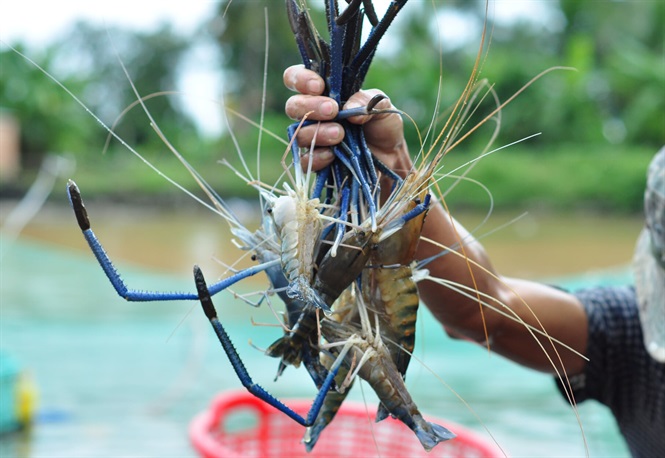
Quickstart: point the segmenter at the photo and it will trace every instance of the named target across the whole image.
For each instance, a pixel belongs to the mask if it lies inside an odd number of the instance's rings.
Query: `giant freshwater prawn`
[[[227,221],[240,246],[251,253],[257,264],[207,285],[200,270],[195,268],[195,292],[160,292],[133,290],[123,282],[92,230],[77,186],[71,180],[67,188],[78,222],[94,254],[119,295],[131,301],[199,300],[239,377],[248,390],[309,429],[304,442],[310,450],[336,412],[354,378],[359,375],[376,391],[381,403],[377,421],[391,414],[410,427],[427,450],[455,435],[441,427],[423,420],[404,383],[414,348],[418,304],[417,281],[437,281],[477,299],[480,314],[487,306],[522,322],[521,318],[477,292],[427,276],[427,260],[414,260],[415,250],[432,196],[446,206],[441,181],[451,175],[442,173],[441,160],[481,125],[498,119],[501,111],[517,94],[502,104],[497,102],[495,109],[475,126],[466,125],[481,101],[494,92],[476,78],[485,55],[482,45],[466,87],[440,129],[428,131],[429,141],[423,140],[413,169],[402,178],[373,157],[364,140],[362,128],[346,123],[345,142],[335,148],[336,163],[314,176],[309,167],[301,168],[301,156],[309,150],[295,144],[296,131],[308,122],[306,118],[290,127],[285,156],[292,156],[279,183],[263,184],[251,173],[240,150],[244,170],[232,170],[256,189],[262,210],[261,225],[255,231],[248,230],[219,195],[170,143],[143,103],[145,98],[134,89],[138,101],[159,136],[195,178],[211,203],[198,200]],[[319,392],[307,417],[302,417],[251,380],[212,302],[212,296],[243,280],[264,271],[273,285],[269,294],[278,294],[286,306],[285,334],[268,349],[268,355],[279,358],[278,375],[289,366],[303,364]],[[288,0],[287,9],[304,64],[322,74],[328,83],[327,94],[340,104],[360,88],[380,39],[407,1],[393,1],[381,20],[374,11],[370,1],[352,1],[341,13],[335,1],[326,1],[330,43],[322,39],[312,24],[307,10],[295,1]],[[456,247],[439,246],[442,256],[464,256],[465,239],[460,238]],[[341,113],[340,122],[347,116],[379,113],[373,108],[378,100],[359,111]],[[367,41],[361,45],[360,34],[365,14],[373,29]],[[393,188],[382,200],[379,185],[383,176],[393,181]],[[547,330],[523,324],[545,352],[536,334],[547,337]],[[138,157],[142,156],[104,125],[113,136]],[[491,152],[491,139],[479,158]],[[381,386],[380,380],[390,380],[389,387]],[[157,167],[143,160],[160,174]]]

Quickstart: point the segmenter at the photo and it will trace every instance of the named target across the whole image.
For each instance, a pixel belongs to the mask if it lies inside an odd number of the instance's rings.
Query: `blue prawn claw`
[[[378,94],[371,98],[366,106],[351,108],[339,111],[335,119],[337,121],[347,119],[351,117],[377,114],[387,112],[383,110],[376,110],[375,106],[381,101],[388,98],[385,94]]]

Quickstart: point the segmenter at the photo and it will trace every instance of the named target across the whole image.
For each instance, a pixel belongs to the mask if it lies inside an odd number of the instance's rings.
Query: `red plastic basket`
[[[428,417],[428,420],[446,427],[458,435],[455,439],[439,444],[429,452],[425,451],[411,430],[396,419],[388,418],[379,423],[373,423],[377,408],[367,407],[363,404],[346,401],[330,425],[324,430],[312,452],[306,453],[302,440],[306,429],[281,412],[245,391],[233,391],[220,394],[212,402],[210,408],[196,416],[191,423],[189,433],[194,448],[205,458],[276,457],[419,457],[494,457],[503,455],[495,445],[486,441],[475,433],[455,424]],[[295,411],[304,415],[310,409],[311,401],[292,400],[285,403]]]

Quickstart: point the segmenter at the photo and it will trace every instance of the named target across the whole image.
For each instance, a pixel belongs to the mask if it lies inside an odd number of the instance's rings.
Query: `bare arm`
[[[587,318],[582,306],[575,296],[555,288],[535,282],[500,276],[494,269],[482,245],[471,238],[463,227],[455,221],[438,204],[431,208],[426,219],[422,236],[449,247],[454,246],[460,240],[467,240],[463,248],[455,250],[463,256],[449,254],[427,265],[433,278],[441,278],[464,285],[480,292],[482,299],[497,308],[518,316],[527,323],[538,329],[544,329],[549,335],[571,347],[579,353],[585,353],[587,342]],[[548,339],[538,336],[548,356],[543,351],[523,325],[485,307],[481,313],[477,295],[472,291],[469,298],[445,286],[429,281],[424,281],[419,284],[419,292],[423,301],[451,336],[468,338],[478,342],[484,342],[488,339],[492,350],[528,367],[547,372],[555,371],[547,356],[556,362],[557,370],[561,367]],[[581,372],[586,364],[584,359],[559,345],[555,346],[569,375]],[[421,239],[417,255],[417,259],[424,259],[439,252],[442,249]]]
[[[581,353],[585,353],[587,342],[587,319],[581,303],[573,295],[539,283],[502,277],[494,269],[483,247],[468,234],[466,230],[449,216],[437,202],[431,207],[425,222],[417,254],[417,259],[424,259],[440,252],[442,247],[453,247],[462,239],[466,243],[455,251],[463,255],[448,254],[427,265],[432,277],[444,279],[473,289],[488,303],[521,319]],[[481,342],[489,341],[492,350],[528,367],[548,372],[554,371],[548,356],[560,370],[559,354],[568,375],[579,373],[584,369],[586,360],[557,344],[555,353],[547,337],[537,336],[548,357],[523,325],[485,307],[481,311],[476,292],[471,292],[471,299],[437,282],[426,280],[419,283],[419,291],[423,301],[451,336]],[[393,112],[379,115],[350,118],[351,122],[364,124],[367,141],[374,154],[394,171],[403,176],[411,169],[412,164],[404,138],[401,117]],[[339,109],[331,99],[321,96],[324,86],[320,76],[300,66],[288,67],[284,74],[285,85],[299,93],[288,100],[286,107],[286,114],[294,119],[300,119],[310,111],[309,119],[324,121],[333,120]],[[333,161],[329,148],[343,140],[344,131],[337,123],[327,122],[319,128],[312,163],[314,169],[319,169]],[[344,108],[364,105],[379,91],[362,91],[352,96]],[[315,125],[302,129],[297,139],[300,145],[309,145],[314,137]],[[388,99],[384,99],[376,108],[385,109],[393,107]],[[436,245],[426,240],[436,241]]]

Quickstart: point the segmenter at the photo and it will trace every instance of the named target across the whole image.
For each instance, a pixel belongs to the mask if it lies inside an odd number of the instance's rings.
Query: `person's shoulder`
[[[588,338],[586,354],[589,360],[584,373],[580,375],[580,386],[576,390],[575,397],[595,399],[609,406],[617,399],[617,394],[631,384],[634,380],[624,380],[624,376],[635,372],[635,366],[641,364],[646,353],[642,341],[642,336],[635,290],[629,286],[598,286],[580,290],[573,293],[584,306],[588,320]]]
[[[635,288],[631,286],[599,286],[581,290],[574,293],[583,305],[588,318],[589,346],[589,351],[598,350],[603,352],[612,351],[613,355],[620,354],[631,355],[643,351],[642,332]]]
[[[632,314],[637,313],[637,298],[634,286],[622,285],[620,286],[599,286],[582,289],[573,293],[585,307],[588,313],[593,309],[609,310],[625,308]]]

